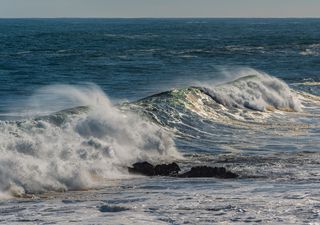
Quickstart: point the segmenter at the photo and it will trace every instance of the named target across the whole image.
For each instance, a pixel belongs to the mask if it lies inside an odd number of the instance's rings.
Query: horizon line
[[[92,16],[84,17],[71,17],[65,16],[67,17],[0,17],[0,19],[320,19],[320,15],[319,17],[311,17],[313,16],[307,17],[90,17]]]

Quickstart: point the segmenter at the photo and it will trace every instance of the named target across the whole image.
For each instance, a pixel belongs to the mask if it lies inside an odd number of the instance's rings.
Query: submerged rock
[[[230,178],[237,178],[238,176],[238,175],[232,172],[228,171],[223,167],[214,167],[202,166],[198,166],[196,167],[192,167],[190,171],[187,172],[180,175],[178,176],[181,177],[186,177],[184,178],[193,177],[208,177],[225,178],[223,179]]]
[[[166,164],[162,164],[154,166],[151,164],[147,162],[140,162],[133,164],[131,168],[130,166],[128,169],[129,173],[139,174],[147,176],[173,176],[183,178],[207,177],[212,177],[225,179],[232,178],[236,178],[239,176],[238,175],[232,172],[226,170],[226,168],[222,167],[214,167],[202,166],[192,167],[191,170],[182,174],[179,174],[180,170],[181,170],[177,163]]]
[[[126,211],[130,209],[124,207],[118,206],[103,205],[98,208],[100,212],[110,212],[112,213]]]

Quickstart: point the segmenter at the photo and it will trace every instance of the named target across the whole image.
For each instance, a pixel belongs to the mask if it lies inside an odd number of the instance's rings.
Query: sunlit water
[[[320,86],[319,82],[320,58],[320,20],[277,19],[225,19],[101,20],[72,19],[66,20],[0,20],[0,223],[7,224],[224,224],[320,224],[320,138]],[[223,166],[239,175],[238,179],[145,177],[129,175],[126,167],[144,159],[153,163],[178,162],[184,172],[196,165]]]

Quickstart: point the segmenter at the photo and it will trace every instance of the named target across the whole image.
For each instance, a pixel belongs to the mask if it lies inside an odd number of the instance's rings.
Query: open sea
[[[0,19],[0,224],[175,224],[320,224],[320,19]],[[129,174],[127,167],[142,160],[155,164],[177,162],[184,171],[198,165],[222,166],[239,175],[236,179],[159,177],[147,177]]]

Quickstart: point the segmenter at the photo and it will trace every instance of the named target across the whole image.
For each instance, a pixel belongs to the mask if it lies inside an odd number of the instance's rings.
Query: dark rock
[[[153,165],[147,162],[140,162],[133,164],[131,168],[130,166],[127,170],[131,173],[144,175],[149,176],[154,176],[155,174],[155,169]]]
[[[154,167],[153,165],[147,162],[140,162],[133,164],[131,168],[130,166],[127,170],[131,173],[143,175],[148,176],[174,176],[183,178],[206,177],[213,177],[226,179],[229,178],[236,178],[239,176],[238,175],[232,172],[228,171],[223,167],[214,167],[202,166],[192,167],[191,170],[185,173],[181,174],[179,174],[180,168],[176,163],[166,164],[161,164]]]
[[[176,163],[166,164],[161,164],[154,167],[153,165],[147,162],[141,162],[131,165],[133,166],[128,168],[128,169],[130,173],[141,174],[141,175],[152,176],[171,176],[177,175],[180,170],[180,168]]]
[[[155,175],[162,176],[173,176],[178,174],[181,169],[180,168],[176,163],[173,163],[169,164],[163,164],[155,166]]]
[[[124,207],[118,206],[111,206],[107,205],[103,205],[99,207],[99,211],[102,212],[109,212],[113,213],[116,212],[120,212],[129,210],[129,209]]]
[[[207,177],[226,178],[234,178],[238,177],[238,175],[229,171],[228,171],[223,167],[213,167],[203,166],[200,166],[196,167],[192,167],[190,171],[187,172],[180,175],[178,176],[181,177],[186,177],[184,178],[191,177]]]

